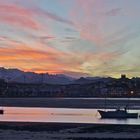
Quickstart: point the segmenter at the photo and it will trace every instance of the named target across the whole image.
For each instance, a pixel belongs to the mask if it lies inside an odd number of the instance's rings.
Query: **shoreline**
[[[11,107],[41,107],[58,108],[82,108],[84,109],[88,108],[89,109],[94,108],[92,109],[101,108],[105,108],[105,103],[106,105],[106,108],[114,109],[120,107],[125,107],[128,103],[130,109],[140,109],[140,99],[135,99],[135,98],[128,101],[126,98],[124,99],[113,98],[113,99],[110,98],[106,100],[106,104],[105,102],[105,101],[102,97],[101,99],[99,98],[0,98],[0,106]]]
[[[26,138],[30,139],[31,138],[34,136],[35,140],[41,138],[41,137],[44,138],[43,140],[47,139],[52,140],[57,139],[61,139],[70,140],[68,139],[75,140],[80,140],[84,139],[85,140],[96,139],[100,140],[115,139],[113,140],[122,139],[133,139],[138,140],[140,137],[140,126],[128,125],[98,125],[88,124],[60,123],[41,123],[17,122],[0,122],[0,139],[3,135],[4,140],[10,140],[7,138],[11,138],[15,136],[19,138],[17,139],[23,140]]]

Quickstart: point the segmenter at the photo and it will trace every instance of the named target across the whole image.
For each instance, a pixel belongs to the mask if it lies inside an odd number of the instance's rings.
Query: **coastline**
[[[122,139],[133,139],[138,140],[140,137],[140,126],[126,125],[97,125],[85,124],[81,124],[57,123],[38,123],[20,122],[0,122],[0,136],[1,140],[5,140],[14,139],[15,137],[21,140],[28,139],[37,139],[46,140],[44,139],[55,140],[59,139],[64,140],[78,140],[85,139],[83,140],[96,139],[100,140],[115,139],[113,140]]]
[[[0,98],[0,106],[15,107],[42,107],[59,108],[86,108],[84,109],[89,108],[87,109],[94,108],[92,109],[100,108],[104,108],[105,106],[105,99],[103,98],[41,98],[37,97],[31,98],[32,97],[28,98]],[[110,98],[106,100],[106,108],[114,109],[115,108],[119,106],[119,107],[123,107],[127,105],[129,101],[129,105],[130,109],[140,109],[140,99],[136,98],[132,99],[128,101],[127,98],[120,98],[122,99],[117,98],[113,98],[113,99]]]

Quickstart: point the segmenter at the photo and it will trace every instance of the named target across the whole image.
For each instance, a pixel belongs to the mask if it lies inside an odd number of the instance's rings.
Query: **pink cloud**
[[[48,12],[47,10],[43,10],[38,8],[31,8],[25,7],[21,5],[13,3],[0,3],[0,21],[4,23],[6,23],[10,25],[15,25],[19,27],[24,27],[32,29],[41,29],[43,25],[44,24],[40,22],[42,21],[37,20],[36,16],[37,17],[40,17],[48,19],[48,18],[59,22],[72,25],[73,23],[69,20],[63,18],[53,13]],[[47,26],[46,24],[45,26]]]
[[[16,25],[20,27],[24,27],[32,29],[38,29],[39,27],[39,23],[33,18],[33,14],[31,10],[18,5],[9,4],[5,5],[4,4],[0,4],[0,20],[1,22],[6,23],[10,25],[13,24],[11,25]]]
[[[99,10],[103,8],[103,4],[105,3],[100,1],[94,0],[77,0],[72,4],[74,5],[71,9],[70,16],[73,22],[76,29],[80,34],[81,38],[88,40],[95,43],[98,46],[100,46],[103,40],[103,38],[101,30],[101,26],[105,18],[100,16],[102,15],[98,14]]]
[[[24,27],[32,29],[38,29],[38,26],[36,22],[29,18],[20,16],[13,16],[9,15],[11,16],[7,15],[0,15],[0,21],[5,23],[10,24],[16,25],[22,27]]]
[[[19,14],[23,16],[32,16],[32,11],[19,5],[11,4],[1,4],[0,7],[0,13],[4,13],[5,15],[5,13],[10,14],[14,14],[19,15]]]

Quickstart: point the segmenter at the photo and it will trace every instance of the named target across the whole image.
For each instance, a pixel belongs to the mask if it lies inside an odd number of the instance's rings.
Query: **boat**
[[[107,99],[105,96],[105,109],[103,110],[98,110],[99,115],[100,113],[101,118],[113,118],[120,119],[135,118],[139,118],[139,113],[134,113],[128,112],[129,103],[129,99],[130,99],[129,97],[127,103],[125,107],[121,108],[120,107],[114,110],[107,110],[109,111],[105,110],[108,108],[106,108],[107,104]],[[132,90],[131,92],[133,92]]]
[[[3,115],[4,114],[4,110],[2,109],[0,109],[0,115]]]
[[[124,109],[120,109],[120,108],[113,111],[108,111],[98,110],[99,114],[100,114],[101,118],[112,118],[121,119],[134,118],[138,118],[139,117],[138,113],[132,113],[128,112],[126,106]]]

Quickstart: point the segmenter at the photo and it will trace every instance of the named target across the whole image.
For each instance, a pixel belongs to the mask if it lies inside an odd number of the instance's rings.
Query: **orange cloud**
[[[46,47],[46,49],[44,50],[42,50],[42,47],[38,48],[39,49],[32,48],[32,46],[24,44],[17,43],[10,41],[5,44],[11,47],[0,47],[0,62],[2,66],[11,67],[16,67],[20,68],[24,70],[34,70],[38,68],[39,69],[48,69],[48,71],[60,70],[64,67],[65,67],[63,63],[59,60],[60,57],[64,57],[68,55],[56,49],[50,47]]]

